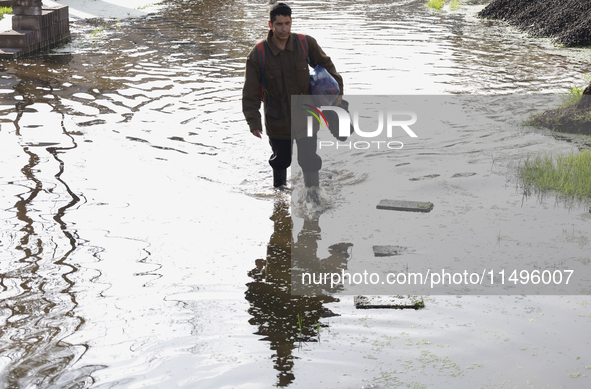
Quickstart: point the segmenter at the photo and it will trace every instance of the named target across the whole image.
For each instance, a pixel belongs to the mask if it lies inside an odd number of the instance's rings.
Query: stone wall
[[[70,40],[69,21],[69,14],[68,7],[62,5],[46,8],[42,8],[42,0],[12,0],[13,11],[12,22],[12,30],[0,33],[0,58],[5,59],[14,59],[28,55],[46,51]]]

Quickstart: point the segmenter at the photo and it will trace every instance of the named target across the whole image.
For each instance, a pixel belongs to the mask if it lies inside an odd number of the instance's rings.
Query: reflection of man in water
[[[264,97],[265,127],[273,153],[269,161],[273,171],[273,184],[275,188],[285,187],[287,170],[291,163],[293,140],[291,129],[291,95],[308,95],[310,80],[308,66],[322,65],[334,77],[338,84],[342,95],[343,91],[342,79],[331,60],[323,51],[314,38],[307,36],[309,64],[296,34],[291,33],[291,8],[283,3],[277,3],[270,10],[269,31],[264,43],[265,62],[264,66],[265,84]],[[245,79],[243,90],[243,111],[251,132],[254,136],[262,138],[261,116],[259,112],[261,99],[259,87],[263,84],[260,67],[258,51],[256,45],[250,53],[246,62]],[[317,154],[317,140],[315,136],[296,139],[298,152],[298,162],[302,168],[305,185],[310,188],[319,185],[319,171],[323,162]],[[337,106],[343,100],[340,95],[335,102]]]
[[[305,271],[316,272],[339,272],[347,268],[347,262],[350,257],[351,243],[337,243],[328,248],[330,255],[323,259],[318,258],[317,252],[320,235],[318,220],[307,220],[298,236],[297,242],[292,242],[293,223],[289,210],[289,203],[285,201],[276,202],[272,217],[274,229],[268,243],[266,258],[255,260],[256,267],[247,273],[254,280],[247,284],[246,298],[250,304],[249,314],[253,317],[248,322],[257,326],[256,334],[264,336],[264,340],[269,342],[273,355],[274,368],[279,372],[276,387],[287,387],[295,380],[294,371],[295,356],[291,353],[298,343],[318,342],[320,338],[320,328],[328,326],[319,321],[323,318],[337,316],[325,305],[339,300],[335,297],[315,290],[307,296],[299,296],[291,294],[292,282],[292,267],[297,266]],[[333,294],[343,289],[341,285],[325,292]]]

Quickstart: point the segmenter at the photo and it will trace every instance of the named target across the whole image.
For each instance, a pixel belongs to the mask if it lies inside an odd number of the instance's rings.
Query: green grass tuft
[[[574,85],[568,88],[565,92],[561,92],[560,95],[562,100],[562,104],[558,107],[562,108],[566,108],[575,104],[579,101],[583,93],[583,88]]]
[[[534,191],[542,194],[546,192],[553,191],[559,195],[566,198],[591,199],[591,150],[587,150],[577,153],[571,153],[567,155],[558,155],[554,157],[551,153],[530,156],[520,164],[518,171],[519,177],[524,188],[528,192]]]
[[[429,0],[427,4],[427,6],[435,10],[440,10],[444,7],[445,3],[445,0]],[[450,3],[450,10],[453,11],[460,9],[462,2],[462,0],[451,0]]]
[[[562,105],[560,105],[560,108],[565,108],[571,106],[575,104],[579,101],[582,96],[585,87],[579,87],[575,85],[569,88],[564,92],[560,93],[562,101]],[[591,75],[584,75],[584,79],[585,79],[587,83],[591,82]]]
[[[435,9],[440,10],[444,5],[444,0],[429,0],[427,4],[429,7]]]
[[[0,7],[0,21],[4,16],[6,14],[12,14],[13,11],[11,7]]]

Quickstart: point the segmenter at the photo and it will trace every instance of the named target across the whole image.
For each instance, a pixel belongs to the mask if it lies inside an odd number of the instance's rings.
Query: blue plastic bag
[[[340,93],[340,89],[334,77],[323,67],[317,64],[314,69],[310,73],[310,94],[314,96],[314,101],[317,106],[331,106],[334,102]]]

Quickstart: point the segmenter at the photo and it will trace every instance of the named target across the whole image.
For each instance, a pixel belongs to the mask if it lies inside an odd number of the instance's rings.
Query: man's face
[[[292,20],[290,16],[276,15],[274,22],[269,21],[269,27],[273,32],[273,36],[280,41],[287,41],[290,34],[291,28],[291,24]]]

